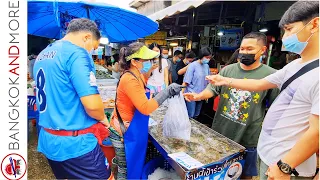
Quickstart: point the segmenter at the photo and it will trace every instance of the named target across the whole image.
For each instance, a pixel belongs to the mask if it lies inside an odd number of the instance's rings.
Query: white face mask
[[[92,48],[92,50],[88,53],[92,56],[94,52],[94,48]]]
[[[90,51],[87,52],[91,55],[94,53],[93,43],[92,39],[89,40],[91,40],[91,44],[92,48]],[[84,49],[86,49],[86,42],[84,42]]]

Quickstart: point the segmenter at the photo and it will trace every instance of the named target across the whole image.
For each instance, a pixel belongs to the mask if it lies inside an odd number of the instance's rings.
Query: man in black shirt
[[[180,50],[176,50],[173,57],[168,59],[168,63],[169,77],[169,82],[170,84],[176,82],[178,78],[177,71],[176,72],[177,63],[181,62],[183,58],[183,54]]]
[[[176,71],[178,75],[178,79],[177,79],[176,83],[182,85],[183,81],[184,75],[186,72],[188,67],[188,63],[189,65],[196,57],[195,53],[193,51],[189,50],[186,53],[185,59],[182,61],[178,62],[178,63],[176,67]]]

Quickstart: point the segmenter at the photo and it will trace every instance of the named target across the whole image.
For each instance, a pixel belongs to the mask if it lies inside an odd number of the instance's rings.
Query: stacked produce
[[[114,108],[115,104],[116,88],[115,84],[114,86],[99,86],[98,89],[99,92],[103,102],[105,106],[105,108]]]
[[[113,77],[109,74],[107,69],[100,65],[95,64],[96,74],[96,79],[113,79]]]
[[[96,79],[113,79],[113,78],[108,72],[100,70],[96,70]]]
[[[101,96],[103,102],[106,109],[110,108],[114,108],[115,104],[116,88],[117,80],[116,80],[109,74],[107,69],[100,65],[95,64],[96,71],[96,75],[98,90]]]

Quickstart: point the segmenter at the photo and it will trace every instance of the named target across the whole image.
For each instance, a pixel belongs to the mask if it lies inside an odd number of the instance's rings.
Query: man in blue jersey
[[[51,44],[39,54],[34,66],[34,76],[36,83],[36,87],[37,107],[39,111],[39,125],[42,128],[39,135],[38,150],[46,156],[51,167],[57,179],[107,179],[110,175],[106,165],[105,157],[99,145],[103,139],[108,136],[108,131],[109,123],[104,113],[104,107],[97,88],[94,64],[90,52],[98,47],[101,36],[96,24],[88,19],[74,19],[69,23],[66,36],[62,39]]]

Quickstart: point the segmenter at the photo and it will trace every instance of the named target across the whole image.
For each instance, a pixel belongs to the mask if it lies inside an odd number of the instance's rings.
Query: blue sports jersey
[[[39,126],[46,128],[57,130],[78,130],[87,128],[98,122],[87,114],[80,100],[81,97],[95,94],[99,94],[96,82],[94,64],[92,58],[85,49],[75,45],[68,41],[60,40],[51,44],[38,55],[33,70],[36,83],[36,91],[37,107],[39,111]],[[93,150],[97,144],[97,140],[93,134],[80,135],[75,137],[71,136],[58,136],[50,134],[42,129],[39,136],[38,151],[41,152],[48,158],[55,161],[62,161],[83,155]]]

